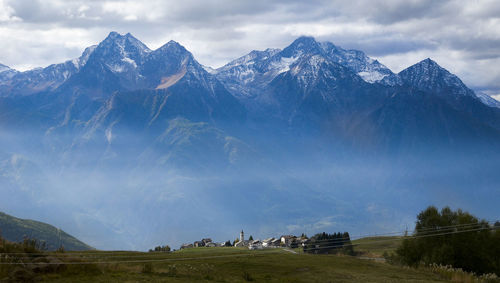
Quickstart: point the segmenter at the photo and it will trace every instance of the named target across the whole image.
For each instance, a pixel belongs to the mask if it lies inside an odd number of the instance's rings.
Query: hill
[[[400,236],[377,236],[375,237],[367,237],[354,240],[352,242],[355,248],[355,250],[363,256],[367,256],[377,258],[382,258],[384,253],[387,252],[387,253],[394,252],[401,243],[402,237]]]
[[[4,213],[0,212],[0,228],[1,236],[7,240],[13,242],[20,242],[26,237],[39,240],[46,243],[48,250],[56,250],[62,245],[65,250],[76,251],[91,250],[93,248],[54,226],[38,221],[17,218]]]

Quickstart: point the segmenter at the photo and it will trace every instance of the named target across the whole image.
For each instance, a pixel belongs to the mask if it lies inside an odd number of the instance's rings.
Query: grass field
[[[100,252],[92,251],[80,253],[74,253],[68,252],[60,254],[51,253],[48,257],[51,262],[58,262],[35,274],[24,274],[19,270],[10,272],[18,272],[17,276],[35,276],[38,280],[50,282],[247,282],[251,281],[256,282],[446,282],[440,276],[432,272],[400,267],[368,260],[359,259],[354,257],[331,255],[324,255],[296,254],[279,249],[275,249],[251,251],[247,249],[229,248],[195,248],[169,253],[111,252]],[[10,268],[19,268],[12,265]],[[25,268],[31,267],[27,264]]]
[[[352,241],[355,251],[359,253],[364,256],[371,257],[382,257],[385,252],[389,253],[394,252],[401,243],[402,237],[398,236],[382,236],[380,237],[368,237],[355,240]]]

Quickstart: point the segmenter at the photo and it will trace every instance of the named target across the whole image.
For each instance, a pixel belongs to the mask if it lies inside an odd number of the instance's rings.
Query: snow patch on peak
[[[114,64],[116,65],[107,64],[107,67],[113,72],[117,73],[121,73],[125,71],[125,67],[122,65]]]
[[[217,72],[217,70],[213,68],[208,66],[202,65],[202,68],[210,74],[216,74]]]
[[[387,74],[383,74],[377,71],[362,71],[357,73],[363,80],[369,83],[374,83],[380,81],[389,75]]]
[[[270,57],[271,56],[272,56],[280,52],[282,50],[278,48],[267,48],[264,52],[268,53]]]
[[[291,70],[291,74],[293,75],[297,75],[300,73],[304,76],[313,77],[317,77],[322,64],[326,62],[325,58],[319,55],[313,55],[315,56],[310,56],[310,57],[293,66]]]
[[[137,64],[136,63],[133,59],[126,57],[122,59],[122,61],[127,63],[131,65],[135,68],[137,68]]]
[[[280,61],[274,62],[272,64],[272,68],[277,70],[277,74],[278,74],[289,71],[290,70],[290,66],[296,62],[300,57],[300,54],[295,55],[297,56],[291,57],[281,57]]]

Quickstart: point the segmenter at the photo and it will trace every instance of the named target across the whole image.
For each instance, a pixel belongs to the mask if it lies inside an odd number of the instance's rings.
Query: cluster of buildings
[[[309,240],[305,235],[299,237],[292,235],[283,235],[278,238],[274,238],[274,237],[263,240],[245,240],[244,232],[243,229],[240,233],[239,239],[232,245],[235,247],[247,247],[252,250],[259,249],[269,248],[288,247],[295,248],[301,246],[305,246]],[[218,243],[212,242],[211,238],[207,238],[200,241],[196,241],[192,244],[182,244],[181,249],[197,247],[218,247],[231,246],[229,242],[224,242]]]
[[[221,247],[228,246],[226,242],[217,243],[219,242],[213,242],[211,238],[205,238],[199,241],[195,241],[194,243],[190,244],[182,244],[180,248],[181,249],[199,247]]]

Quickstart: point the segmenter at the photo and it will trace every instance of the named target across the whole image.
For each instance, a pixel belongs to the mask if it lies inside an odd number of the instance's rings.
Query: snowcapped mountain
[[[208,131],[214,134],[205,136],[213,139],[221,148],[213,146],[212,150],[222,154],[219,158],[212,157],[213,161],[227,160],[229,155],[224,154],[224,147],[231,148],[235,142],[224,143],[223,128],[245,120],[245,109],[224,87],[219,81],[194,59],[193,55],[177,42],[171,41],[156,50],[151,50],[130,34],[122,35],[112,32],[105,40],[95,47],[84,65],[69,79],[55,91],[54,99],[47,102],[43,107],[53,113],[58,123],[50,125],[45,134],[48,140],[63,133],[72,132],[72,142],[59,145],[63,150],[64,160],[81,160],[89,147],[96,148],[94,157],[86,156],[86,160],[120,160],[120,153],[125,150],[129,153],[134,152],[134,158],[138,158],[145,149],[154,143],[169,125],[186,125],[195,122],[194,129],[204,128],[194,133],[187,130],[169,131],[179,137],[185,134],[187,139],[200,133]],[[184,158],[174,158],[174,154],[169,146],[155,152],[160,155],[170,156],[170,160],[180,160]],[[180,143],[185,147],[176,151],[195,151],[188,143]],[[178,118],[187,119],[189,123],[171,124],[171,121]],[[204,155],[198,154],[199,159]],[[197,158],[194,154],[192,160]]]
[[[97,97],[106,96],[115,91],[133,89],[143,81],[139,68],[143,63],[146,57],[151,51],[149,48],[130,34],[122,35],[112,31],[101,43],[93,48],[86,61],[76,74],[64,83],[60,88],[65,92],[84,92]]]
[[[380,82],[386,77],[394,75],[389,69],[377,61],[370,58],[360,51],[354,50],[346,50],[336,46],[329,42],[319,43],[313,38],[304,36],[299,38],[283,50],[275,49],[268,49],[264,51],[253,51],[246,55],[237,59],[218,69],[217,70],[217,78],[221,80],[235,96],[241,97],[258,95],[266,85],[278,75],[289,70],[293,64],[313,56],[319,56],[327,60],[341,65],[346,67],[369,83]]]
[[[45,68],[16,73],[9,79],[1,81],[0,89],[3,96],[27,95],[41,92],[55,94],[54,99],[44,98],[44,105],[13,100],[5,110],[18,116],[29,105],[33,120],[51,123],[50,132],[65,127],[75,127],[87,133],[83,136],[92,136],[96,133],[105,138],[120,121],[130,121],[125,114],[142,112],[147,118],[141,126],[150,127],[160,121],[163,126],[168,120],[180,117],[196,122],[220,123],[229,121],[243,123],[247,116],[261,124],[267,123],[269,119],[281,125],[302,130],[312,128],[320,132],[326,129],[341,135],[351,127],[349,123],[380,108],[396,95],[409,94],[432,94],[457,111],[462,112],[493,128],[500,129],[500,116],[495,109],[485,108],[474,92],[465,86],[460,79],[428,58],[396,74],[377,61],[356,50],[346,50],[329,42],[320,43],[311,37],[300,37],[283,49],[267,49],[263,51],[253,51],[216,70],[203,66],[196,61],[192,54],[176,41],[170,41],[156,50],[152,50],[130,34],[111,32],[100,44],[87,48],[79,58]],[[131,110],[135,102],[150,107]],[[6,121],[16,121],[20,120],[6,114]],[[7,67],[3,66],[1,74],[12,72]],[[410,107],[411,99],[403,100]],[[136,95],[143,96],[144,100],[137,99]]]
[[[211,97],[216,97],[220,93],[227,93],[226,97],[230,96],[219,81],[194,59],[193,55],[177,42],[171,41],[156,50],[151,50],[145,45],[130,34],[122,35],[112,31],[107,38],[94,48],[93,52],[89,55],[87,60],[77,73],[68,80],[59,88],[60,92],[84,93],[96,98],[102,97],[106,98],[116,91],[153,90],[162,90],[171,89],[177,84],[187,84],[211,93]]]

